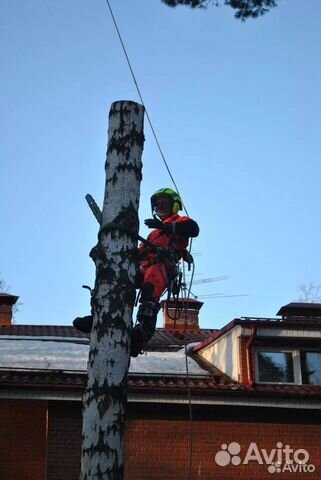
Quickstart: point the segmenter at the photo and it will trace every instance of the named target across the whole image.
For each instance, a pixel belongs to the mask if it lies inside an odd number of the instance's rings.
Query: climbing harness
[[[187,307],[184,304],[184,299],[189,298],[190,294],[192,281],[194,274],[195,267],[194,260],[192,256],[188,250],[185,250],[182,258],[182,262],[177,262],[175,268],[175,274],[172,278],[170,282],[167,290],[166,313],[169,318],[174,321],[174,331],[176,326],[176,321],[180,318],[182,311]],[[188,271],[192,269],[192,273],[190,285],[188,290],[186,284],[183,280],[185,277],[185,270],[184,272],[185,261],[188,265]],[[169,306],[171,298],[173,299],[175,308],[174,309],[174,313],[172,316],[169,311]]]

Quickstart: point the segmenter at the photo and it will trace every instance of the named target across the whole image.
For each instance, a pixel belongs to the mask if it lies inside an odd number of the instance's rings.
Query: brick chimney
[[[12,309],[14,304],[15,304],[19,297],[10,294],[4,293],[0,293],[0,326],[10,326],[12,323]]]
[[[321,321],[321,303],[305,303],[293,302],[286,305],[282,306],[276,315],[281,315],[283,321],[295,323],[306,322],[319,324]]]
[[[177,300],[162,301],[161,304],[163,312],[163,329],[171,331],[199,331],[199,311],[202,307],[203,303],[195,299],[187,298],[188,299],[181,298]]]

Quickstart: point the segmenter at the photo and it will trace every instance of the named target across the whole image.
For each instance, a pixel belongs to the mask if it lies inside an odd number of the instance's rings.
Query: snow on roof
[[[184,347],[175,352],[147,352],[147,353],[131,359],[130,369],[130,373],[148,374],[165,374],[163,373],[182,375],[186,375],[186,360]],[[200,367],[192,358],[188,357],[188,371],[190,375],[208,375],[208,372]]]
[[[75,370],[79,371],[86,370],[88,355],[88,345],[68,342],[61,342],[36,340],[26,339],[22,340],[0,339],[0,367],[11,368],[28,368],[55,370]]]
[[[30,337],[27,339],[10,339],[6,338],[0,339],[0,368],[15,368],[76,371],[86,371],[87,367],[88,353],[89,346],[85,344],[74,342],[50,341],[49,339],[41,340]],[[174,375],[186,374],[186,362],[184,348],[174,352],[150,352],[131,359],[130,369],[130,373],[147,374],[169,374]],[[188,357],[188,369],[190,375],[208,375],[208,372],[200,367],[194,360]]]

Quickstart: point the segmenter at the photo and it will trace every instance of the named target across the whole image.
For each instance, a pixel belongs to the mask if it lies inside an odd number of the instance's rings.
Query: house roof
[[[155,394],[186,394],[187,385],[195,395],[211,396],[221,395],[280,398],[305,398],[321,400],[321,387],[313,385],[256,385],[252,387],[238,383],[198,356],[195,352],[236,325],[248,325],[259,324],[284,326],[286,322],[272,319],[263,320],[244,318],[233,320],[221,330],[203,330],[180,333],[159,328],[147,346],[147,354],[131,359],[128,382],[130,393]],[[88,336],[77,331],[71,326],[31,325],[13,325],[0,327],[0,389],[27,388],[33,389],[37,388],[82,391],[86,382],[86,371],[89,341]],[[187,343],[189,353],[187,358],[184,347]],[[186,370],[186,358],[188,361],[188,376]]]
[[[254,386],[242,385],[236,382],[224,383],[217,382],[214,377],[194,376],[187,379],[187,376],[159,375],[152,375],[130,374],[128,378],[128,385],[130,394],[139,393],[158,395],[166,394],[185,395],[189,386],[194,395],[231,395],[235,397],[277,398],[301,398],[319,401],[321,400],[321,387],[314,385],[258,385]],[[75,372],[55,370],[48,371],[31,369],[0,369],[0,388],[42,389],[69,390],[77,390],[82,393],[86,384],[86,374],[83,372]]]
[[[69,338],[72,339],[88,340],[90,336],[77,330],[72,326],[48,325],[22,325],[14,324],[10,326],[0,326],[0,338],[4,336],[31,337],[55,337],[63,339]],[[207,338],[217,331],[216,329],[201,329],[197,331],[181,332],[173,330],[169,330],[162,328],[158,328],[152,338],[148,343],[147,350],[172,350],[179,349],[187,343],[200,342]]]
[[[0,336],[26,336],[30,337],[35,336],[43,336],[64,337],[85,338],[89,338],[89,336],[78,331],[72,326],[48,325],[25,325],[13,324],[9,326],[0,326]]]
[[[50,371],[71,371],[86,372],[87,368],[89,341],[89,336],[77,331],[73,326],[31,325],[0,326],[0,368],[31,369]],[[186,375],[186,361],[184,345],[190,344],[194,345],[211,335],[214,330],[201,330],[193,332],[179,332],[157,329],[154,336],[147,345],[147,353],[131,359],[130,374],[152,375],[153,374]],[[208,376],[213,374],[212,369],[200,362],[188,357],[189,375],[199,375]]]

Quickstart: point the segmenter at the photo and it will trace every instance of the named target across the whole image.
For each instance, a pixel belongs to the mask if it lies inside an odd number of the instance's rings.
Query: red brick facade
[[[192,478],[205,480],[224,479],[264,480],[272,478],[265,465],[261,465],[253,461],[247,465],[236,465],[231,464],[222,467],[215,464],[215,454],[221,450],[223,445],[238,442],[241,446],[240,458],[243,460],[251,442],[255,442],[259,448],[265,448],[269,454],[279,441],[284,445],[288,444],[295,449],[304,448],[310,453],[310,461],[315,467],[315,472],[306,474],[310,480],[320,480],[320,427],[314,426],[304,427],[300,425],[276,425],[255,423],[199,421],[193,421],[193,457]],[[189,478],[189,423],[185,421],[132,420],[127,426],[126,445],[126,480],[184,480]],[[296,475],[292,472],[282,472],[282,479],[291,480]],[[305,473],[297,474],[296,478],[305,478]]]
[[[47,407],[46,402],[26,400],[0,400],[0,480],[44,480],[46,477],[46,414]]]
[[[49,402],[48,415],[48,450],[47,469],[47,480],[78,480],[80,471],[81,439],[81,430],[82,426],[81,407],[80,403],[53,402]]]
[[[222,480],[226,479],[263,480],[272,478],[265,464],[261,465],[253,461],[246,465],[241,463],[251,442],[255,442],[259,449],[265,449],[269,454],[272,449],[277,449],[277,443],[287,444],[296,449],[303,448],[310,453],[309,464],[315,465],[315,471],[309,474],[288,472],[283,472],[281,478],[285,480],[296,478],[307,478],[313,480],[319,480],[321,471],[320,450],[321,429],[314,418],[306,411],[290,413],[280,409],[259,409],[222,407],[194,408],[195,419],[189,423],[186,406],[169,407],[165,405],[138,407],[129,404],[125,440],[125,480],[182,480],[188,478],[189,466],[189,443],[191,427],[193,447],[192,465],[193,479],[212,480],[216,478]],[[78,480],[81,438],[81,402],[49,402],[13,400],[0,400],[0,478],[6,480]],[[237,442],[242,447],[239,454],[241,465],[234,465],[218,466],[215,462],[215,454],[233,442]]]

